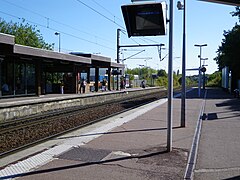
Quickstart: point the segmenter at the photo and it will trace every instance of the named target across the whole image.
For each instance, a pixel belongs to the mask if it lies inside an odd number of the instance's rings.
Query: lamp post
[[[55,35],[58,36],[59,36],[59,53],[61,49],[60,48],[60,43],[61,45],[60,40],[60,33],[59,32],[55,32]]]
[[[181,127],[185,127],[186,126],[185,119],[185,110],[186,90],[186,1],[184,0],[183,3],[183,4],[179,1],[177,2],[177,6],[178,10],[183,10],[183,39],[182,56],[182,84],[181,101]]]
[[[200,60],[199,72],[199,76],[198,89],[198,96],[201,97],[201,62],[202,58],[201,57],[202,51],[202,47],[208,46],[206,45],[208,44],[204,44],[198,45],[200,44],[196,44],[193,46],[201,48],[200,49],[200,55],[198,56]]]

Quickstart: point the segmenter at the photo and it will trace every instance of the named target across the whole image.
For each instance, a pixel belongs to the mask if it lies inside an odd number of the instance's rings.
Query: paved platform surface
[[[202,121],[202,126],[196,164],[193,179],[223,179],[240,178],[240,141],[239,136],[240,118],[239,99],[233,99],[231,96],[219,89],[207,89],[207,100],[197,97],[197,89],[187,93],[186,108],[186,128],[180,128],[180,106],[181,99],[177,98],[173,99],[173,151],[169,153],[166,151],[167,131],[167,105],[166,101],[162,100],[107,120],[101,123],[77,132],[60,137],[62,141],[58,145],[54,145],[55,150],[48,149],[53,155],[48,160],[41,164],[31,168],[31,175],[21,171],[19,179],[84,179],[157,179],[184,179],[185,173],[197,123]],[[204,120],[200,121],[200,117],[202,105],[204,105]],[[0,172],[1,174],[9,175],[7,167]],[[31,160],[25,159],[29,163],[40,156],[34,155]],[[20,169],[21,161],[14,169]],[[55,149],[61,146],[66,150]]]
[[[226,93],[221,90],[213,90],[209,89],[207,93],[205,111],[204,109],[205,117],[202,122],[202,129],[198,153],[197,163],[194,174],[194,179],[199,180],[204,180],[209,179],[213,180],[218,179],[240,179],[240,99],[234,98],[230,95]]]

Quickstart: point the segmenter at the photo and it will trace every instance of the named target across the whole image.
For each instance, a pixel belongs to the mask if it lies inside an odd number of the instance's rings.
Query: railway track
[[[166,91],[161,92],[163,93],[158,93],[140,97],[127,100],[119,102],[112,101],[111,103],[103,103],[92,106],[82,107],[77,107],[69,108],[59,111],[54,111],[50,112],[40,115],[36,115],[9,122],[9,123],[0,124],[0,158],[11,154],[22,149],[50,139],[57,136],[79,128],[88,125],[106,118],[140,106],[164,97],[166,97]]]

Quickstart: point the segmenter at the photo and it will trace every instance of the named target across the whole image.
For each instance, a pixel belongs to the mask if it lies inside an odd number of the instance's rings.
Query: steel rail
[[[46,141],[56,137],[67,133],[75,130],[89,125],[100,121],[107,118],[112,117],[116,115],[130,110],[141,106],[154,101],[155,100],[156,100],[155,98],[151,97],[150,99],[151,99],[150,101],[146,101],[142,103],[128,108],[100,118],[93,120],[89,122],[85,122],[85,123],[68,129],[61,132],[59,132],[50,136],[42,138],[31,143],[28,143],[19,147],[0,153],[0,158],[7,156],[16,152],[24,149]],[[41,123],[46,123],[55,120],[60,117],[56,117],[54,116],[47,120],[40,122],[37,123],[37,122],[31,124],[31,126],[35,126],[40,124]],[[76,114],[65,114],[65,117],[61,116],[61,118],[66,118],[66,119],[70,116],[78,116],[76,115],[83,113],[81,112],[76,112]],[[116,104],[119,103],[129,102],[135,100],[139,99],[141,97],[136,97],[138,98],[132,98],[128,100],[125,100],[120,102],[116,102]],[[21,128],[19,125],[18,129],[14,129],[13,127],[12,131],[20,130],[19,129]],[[165,93],[164,91],[162,97],[156,99],[158,99],[165,97]],[[29,127],[29,124],[25,125],[23,126],[25,127]],[[108,105],[108,103],[105,103],[105,105]],[[99,104],[95,106],[95,107],[99,106]],[[152,94],[151,94],[152,96],[154,95]],[[142,95],[141,99],[143,97]],[[7,131],[4,132],[7,133]],[[156,94],[158,93],[153,93]],[[73,113],[72,111],[71,113]],[[87,108],[86,109],[87,111]]]

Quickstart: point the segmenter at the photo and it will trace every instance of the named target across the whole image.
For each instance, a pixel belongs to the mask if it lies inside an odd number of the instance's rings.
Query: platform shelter
[[[105,81],[106,89],[111,90],[111,81],[114,83],[113,75],[111,75],[112,70],[117,68],[124,69],[124,65],[112,62],[111,63],[111,58],[92,54],[78,53],[74,52],[69,54],[62,53],[15,44],[15,37],[7,34],[0,33],[0,86],[1,84],[0,93],[0,98],[34,95],[41,95],[55,93],[70,93],[77,94],[79,91],[81,81],[86,81],[86,92],[102,90],[102,81]]]

